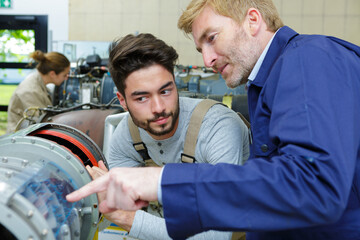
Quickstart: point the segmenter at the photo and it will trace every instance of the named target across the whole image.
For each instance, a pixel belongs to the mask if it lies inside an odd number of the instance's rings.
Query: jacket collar
[[[34,74],[36,75],[36,80],[38,84],[43,91],[47,91],[46,85],[44,81],[41,76],[40,72],[37,70],[36,71]]]
[[[262,64],[256,77],[251,83],[251,85],[255,85],[261,87],[265,84],[266,78],[269,74],[271,70],[273,65],[282,53],[286,46],[291,40],[294,37],[298,35],[299,34],[287,26],[283,26],[285,27],[280,28],[276,34],[271,44]]]

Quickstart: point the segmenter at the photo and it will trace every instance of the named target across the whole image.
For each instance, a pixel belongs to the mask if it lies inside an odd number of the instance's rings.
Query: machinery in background
[[[209,98],[223,103],[235,111],[241,113],[249,122],[248,103],[247,96],[245,88],[245,85],[243,85],[233,89],[227,87],[225,81],[219,73],[215,72],[211,69],[203,67],[191,66],[187,66],[177,65],[174,72],[175,80],[180,96],[195,98]]]
[[[101,148],[103,144],[104,120],[108,115],[118,113],[124,111],[118,101],[116,94],[116,88],[108,72],[106,59],[102,59],[97,55],[92,55],[84,59],[79,59],[76,64],[76,67],[72,69],[68,79],[59,86],[54,87],[51,94],[53,101],[53,105],[45,108],[30,108],[25,110],[23,119],[18,124],[16,130],[23,129],[34,124],[48,122],[62,124],[78,129],[87,135]]]
[[[79,59],[69,75],[69,78],[65,81],[59,87],[55,87],[53,94],[53,105],[62,108],[68,108],[87,103],[98,104],[113,104],[117,101],[116,94],[117,90],[107,69],[107,59],[102,59],[97,55],[91,55],[84,59]]]
[[[220,74],[216,72],[211,69],[205,67],[176,65],[174,73],[175,75],[175,81],[178,88],[179,92],[183,94],[190,93],[195,93],[199,94],[204,97],[211,95],[221,95],[225,96],[230,95],[246,95],[245,87],[244,85],[233,89],[227,87],[225,81]]]
[[[48,122],[64,124],[78,129],[91,137],[102,149],[104,130],[104,121],[107,115],[124,112],[123,108],[120,105],[116,96],[117,89],[107,69],[108,59],[102,59],[97,55],[91,55],[84,59],[79,59],[72,70],[68,80],[64,81],[62,85],[54,88],[52,95],[53,101],[53,107],[35,109],[41,112],[36,114],[25,111],[23,122],[18,125],[18,129],[23,129],[30,125],[44,122]],[[249,121],[246,92],[243,85],[232,90],[227,87],[225,81],[220,74],[204,67],[177,65],[174,70],[175,82],[179,91],[179,95],[194,98],[210,98],[222,102],[235,111],[241,113]]]
[[[63,83],[60,87],[55,88],[53,96],[53,105],[62,108],[68,108],[84,104],[112,104],[112,108],[117,102],[117,108],[121,108],[118,103],[116,96],[117,89],[107,69],[108,59],[102,59],[97,55],[92,55],[78,61],[75,68],[70,75],[68,80]],[[196,98],[212,98],[216,100],[221,101],[228,105],[229,107],[236,106],[234,110],[239,111],[245,116],[247,116],[247,109],[244,109],[244,105],[247,108],[247,103],[237,101],[246,99],[246,95],[245,86],[240,86],[233,89],[227,87],[225,81],[220,74],[215,72],[211,69],[203,67],[176,65],[174,71],[175,80],[180,96]]]
[[[97,166],[97,160],[105,159],[101,151],[91,139],[81,132],[73,128],[64,125],[45,123],[32,125],[14,134],[0,138],[0,192],[1,196],[0,207],[0,239],[67,240],[73,239],[86,240],[93,239],[99,218],[98,203],[98,197],[94,194],[76,203],[67,202],[65,198],[67,194],[91,181],[91,178],[84,165]]]

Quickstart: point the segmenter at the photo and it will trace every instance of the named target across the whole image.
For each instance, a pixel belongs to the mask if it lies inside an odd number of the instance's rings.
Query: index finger
[[[78,201],[94,193],[100,192],[106,190],[107,188],[109,177],[108,173],[96,179],[85,185],[79,189],[71,193],[66,196],[67,201],[72,202]]]
[[[98,167],[103,170],[108,171],[108,169],[102,160],[101,159],[98,163]]]

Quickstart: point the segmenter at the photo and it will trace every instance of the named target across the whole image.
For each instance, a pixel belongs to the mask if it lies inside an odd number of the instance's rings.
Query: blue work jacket
[[[247,240],[256,239],[342,239],[360,239],[360,48],[337,38],[315,35],[300,35],[288,27],[283,27],[276,34],[257,75],[248,88],[248,100],[252,134],[251,156],[245,165],[237,166],[226,164],[219,164],[212,166],[205,164],[168,164],[164,169],[162,177],[162,197],[167,228],[170,236],[178,240],[208,229],[239,231],[247,231]]]

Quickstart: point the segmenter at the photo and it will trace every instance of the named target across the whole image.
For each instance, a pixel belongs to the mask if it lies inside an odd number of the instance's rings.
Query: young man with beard
[[[129,120],[129,115],[140,134],[141,140],[145,144],[147,152],[156,165],[161,166],[172,163],[181,163],[181,158],[184,148],[185,138],[194,109],[203,99],[179,98],[173,72],[178,55],[174,49],[150,34],[139,34],[138,36],[128,35],[112,44],[109,56],[109,70],[118,90],[117,95],[121,105],[130,113],[118,125],[114,131],[107,160],[110,169],[117,167],[140,167],[145,165],[144,158],[135,148],[134,144],[139,144],[132,138]],[[201,123],[195,150],[195,163],[205,163],[216,164],[220,162],[239,165],[243,163],[248,158],[249,137],[248,128],[234,111],[220,104],[216,104],[209,109]],[[163,214],[157,205],[155,209],[149,208],[153,214],[140,210],[136,212],[118,212],[106,217],[128,231],[130,236],[139,239],[170,239],[167,233],[164,219],[159,217]],[[191,239],[231,239],[232,232],[209,231],[193,237]],[[158,211],[158,216],[152,215]]]
[[[314,35],[302,35],[282,24],[272,0],[193,0],[179,19],[178,26],[187,33],[191,33],[198,51],[202,54],[205,65],[220,72],[230,87],[246,82],[248,89],[248,102],[253,140],[250,149],[250,157],[244,166],[215,165],[169,165],[160,170],[155,168],[128,172],[116,169],[95,182],[91,183],[69,198],[75,200],[107,188],[107,203],[101,206],[102,212],[116,208],[137,209],[150,200],[160,199],[163,203],[168,233],[174,238],[180,238],[209,229],[236,230],[247,231],[246,239],[360,239],[360,110],[360,47],[333,37]],[[172,201],[181,197],[192,202],[191,207]],[[152,187],[145,189],[141,183],[146,181]],[[213,204],[198,204],[204,199]],[[145,179],[137,179],[143,173],[147,174]],[[198,216],[189,220],[184,216]]]

